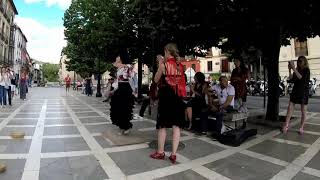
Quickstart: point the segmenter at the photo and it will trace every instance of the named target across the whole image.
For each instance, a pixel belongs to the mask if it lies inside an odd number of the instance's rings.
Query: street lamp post
[[[100,57],[98,60],[98,78],[97,76],[98,81],[97,86],[97,90],[96,97],[102,97],[101,88],[101,79],[100,64]]]

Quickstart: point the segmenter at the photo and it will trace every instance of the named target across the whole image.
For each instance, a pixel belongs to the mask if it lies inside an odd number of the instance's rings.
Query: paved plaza
[[[266,179],[283,180],[291,179],[296,180],[313,180],[320,179],[320,113],[313,112],[309,113],[304,136],[297,134],[298,124],[294,124],[287,135],[282,135],[278,129],[260,126],[255,124],[249,124],[249,128],[258,128],[258,137],[252,138],[238,147],[231,147],[223,145],[207,136],[198,136],[183,130],[181,140],[185,147],[178,152],[178,163],[173,165],[167,160],[153,160],[148,157],[154,150],[149,147],[149,142],[156,139],[155,121],[148,119],[133,118],[134,132],[128,136],[128,143],[121,139],[122,145],[115,141],[117,135],[111,135],[111,139],[106,138],[105,132],[111,132],[115,129],[110,122],[109,113],[109,104],[102,103],[100,98],[88,97],[76,92],[65,93],[64,89],[56,88],[32,88],[27,101],[15,100],[13,108],[0,109],[0,163],[7,165],[7,171],[0,175],[0,180],[102,180],[111,179],[115,180],[130,179],[140,180],[149,179],[174,180],[203,180],[207,179],[226,180],[262,180]],[[23,132],[27,135],[22,139],[12,139],[9,134],[14,131]],[[134,144],[134,139],[137,134],[143,135],[147,141]]]

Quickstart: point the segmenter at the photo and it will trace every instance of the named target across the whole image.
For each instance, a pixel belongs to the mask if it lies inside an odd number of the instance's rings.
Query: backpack
[[[250,137],[257,135],[257,129],[251,129],[247,130],[243,129],[235,129],[228,131],[218,136],[217,139],[220,143],[231,146],[235,147],[239,146]]]

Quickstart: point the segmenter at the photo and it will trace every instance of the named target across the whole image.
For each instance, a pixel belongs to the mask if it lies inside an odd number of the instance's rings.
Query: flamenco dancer
[[[112,95],[110,104],[111,106],[110,113],[112,124],[118,126],[120,130],[119,135],[125,135],[129,134],[131,127],[132,129],[132,124],[130,121],[132,120],[133,116],[134,99],[133,92],[133,87],[131,87],[130,82],[132,78],[131,76],[132,72],[131,66],[127,64],[129,64],[129,58],[121,55],[119,55],[113,65],[117,68],[116,81],[114,89],[110,94]]]
[[[158,130],[158,150],[154,153],[150,155],[151,158],[156,159],[163,160],[165,157],[164,148],[166,137],[166,128],[172,128],[173,132],[172,149],[172,153],[169,158],[172,163],[176,163],[176,154],[178,147],[180,139],[180,128],[183,128],[185,120],[185,104],[181,98],[186,96],[186,85],[185,76],[182,65],[179,61],[179,52],[176,45],[172,43],[165,46],[165,60],[159,61],[159,67],[154,79],[155,82],[159,84],[159,90],[158,115],[156,127]]]

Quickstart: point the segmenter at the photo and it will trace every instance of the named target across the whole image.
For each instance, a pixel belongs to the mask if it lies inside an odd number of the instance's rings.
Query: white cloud
[[[54,5],[58,5],[59,7],[63,9],[67,9],[70,5],[71,4],[71,0],[23,0],[27,3],[31,3],[46,2],[47,6],[50,7]]]
[[[17,17],[16,22],[22,30],[26,36],[28,40],[27,47],[29,53],[32,58],[43,61],[54,63],[58,63],[59,61],[62,48],[66,45],[66,41],[64,39],[64,26],[58,27],[48,27],[35,20],[31,18]]]

